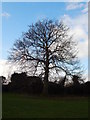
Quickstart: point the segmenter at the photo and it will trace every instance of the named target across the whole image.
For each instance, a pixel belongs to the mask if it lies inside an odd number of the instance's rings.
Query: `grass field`
[[[21,95],[17,94],[3,93],[2,100],[3,98],[3,102],[2,107],[3,118],[87,118],[88,116],[88,98],[84,97],[55,97],[57,98],[51,97],[47,97],[49,98],[38,96],[40,97],[36,96]]]

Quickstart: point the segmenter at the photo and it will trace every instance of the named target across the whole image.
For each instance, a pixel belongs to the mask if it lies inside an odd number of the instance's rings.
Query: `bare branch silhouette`
[[[24,33],[22,38],[18,39],[15,43],[12,49],[10,54],[9,59],[16,61],[21,61],[22,64],[24,64],[24,62],[33,61],[33,65],[35,69],[34,74],[34,76],[37,71],[38,73],[38,68],[42,68],[41,69],[40,75],[44,75],[44,89],[43,91],[46,95],[48,92],[48,80],[50,72],[50,70],[55,68],[56,70],[65,72],[66,75],[70,75],[73,76],[73,75],[82,73],[80,69],[81,69],[79,65],[79,61],[77,57],[77,50],[75,41],[73,40],[73,36],[71,36],[67,33],[69,33],[69,28],[62,22],[55,21],[49,20],[42,20],[44,21],[39,21],[34,24],[30,25],[28,31]]]

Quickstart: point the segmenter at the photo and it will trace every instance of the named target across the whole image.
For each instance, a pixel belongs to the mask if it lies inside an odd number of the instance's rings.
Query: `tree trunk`
[[[44,95],[48,95],[48,80],[49,68],[49,56],[47,44],[46,42],[46,58],[45,67],[45,71],[44,84],[43,93]]]
[[[46,97],[48,94],[48,81],[46,80],[46,76],[44,79],[44,85],[43,89],[43,93]]]
[[[62,87],[64,87],[66,78],[66,74],[62,82]]]

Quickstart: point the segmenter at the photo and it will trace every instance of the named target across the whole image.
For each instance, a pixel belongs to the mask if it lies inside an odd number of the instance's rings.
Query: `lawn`
[[[88,98],[86,97],[47,97],[37,96],[21,95],[17,94],[3,93],[2,99],[3,99],[2,109],[3,117],[4,118],[87,118],[88,116]]]

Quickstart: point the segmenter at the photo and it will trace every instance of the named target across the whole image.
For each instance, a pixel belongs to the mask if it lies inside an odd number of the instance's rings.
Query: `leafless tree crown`
[[[33,63],[35,69],[34,73],[36,73],[39,69],[41,70],[40,74],[43,75],[44,75],[45,79],[48,79],[53,70],[57,72],[56,73],[63,71],[64,72],[68,75],[73,75],[81,72],[80,70],[79,61],[77,57],[77,53],[76,44],[74,40],[73,42],[73,38],[72,34],[70,37],[69,32],[69,28],[62,22],[55,21],[49,20],[42,20],[44,21],[39,21],[34,24],[30,25],[28,31],[24,33],[22,38],[18,39],[15,43],[11,51],[9,59],[16,61],[21,61],[21,63],[28,62],[29,60],[32,64]]]

